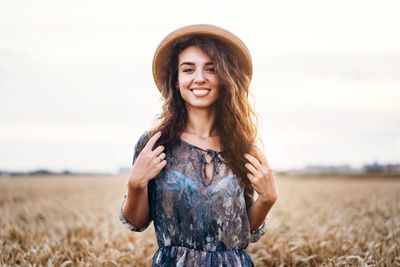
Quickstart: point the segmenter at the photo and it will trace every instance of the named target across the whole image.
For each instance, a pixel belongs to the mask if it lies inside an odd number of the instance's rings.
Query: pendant
[[[201,139],[204,141],[206,141],[206,138],[208,137],[202,136],[201,135]]]

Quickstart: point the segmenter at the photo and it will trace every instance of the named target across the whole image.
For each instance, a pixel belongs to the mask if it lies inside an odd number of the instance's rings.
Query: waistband
[[[153,257],[153,266],[233,266],[252,267],[254,264],[251,258],[245,249],[234,249],[218,251],[210,251],[202,250],[181,246],[166,246],[159,248]]]

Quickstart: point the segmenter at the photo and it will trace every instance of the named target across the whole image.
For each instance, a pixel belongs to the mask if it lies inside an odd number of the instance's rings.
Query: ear
[[[177,80],[175,84],[175,89],[179,89],[179,84]]]

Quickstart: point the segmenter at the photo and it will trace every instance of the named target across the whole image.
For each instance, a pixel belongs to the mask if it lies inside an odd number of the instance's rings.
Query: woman
[[[156,51],[153,61],[153,74],[156,84],[164,99],[163,111],[159,117],[159,124],[140,138],[136,146],[131,170],[128,181],[128,191],[120,211],[120,220],[132,231],[143,231],[153,219],[159,248],[153,258],[153,266],[254,266],[252,259],[245,250],[249,243],[258,241],[267,229],[266,217],[277,198],[275,177],[264,155],[254,143],[257,135],[257,130],[253,121],[254,113],[247,99],[252,70],[250,54],[242,41],[230,32],[212,25],[191,25],[172,32],[162,41]],[[258,192],[258,199],[253,201],[254,191]]]

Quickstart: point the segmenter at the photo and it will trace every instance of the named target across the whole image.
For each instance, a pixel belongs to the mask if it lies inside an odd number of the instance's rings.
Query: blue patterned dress
[[[252,259],[245,250],[249,243],[258,241],[267,229],[267,220],[256,230],[251,233],[246,211],[252,203],[246,204],[244,196],[244,185],[240,178],[235,175],[227,165],[220,152],[208,149],[204,150],[180,139],[176,147],[165,152],[167,164],[157,176],[148,183],[148,196],[150,212],[150,219],[144,227],[136,227],[127,220],[122,211],[126,196],[121,206],[119,217],[123,224],[131,230],[140,232],[147,228],[152,220],[154,225],[159,248],[153,257],[153,266],[254,266]],[[203,171],[207,164],[214,164],[213,176],[207,185],[203,180]],[[134,163],[139,153],[140,142],[144,144],[149,140],[144,133],[136,145],[133,161]],[[206,161],[206,154],[210,155],[212,160]]]

